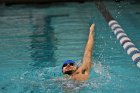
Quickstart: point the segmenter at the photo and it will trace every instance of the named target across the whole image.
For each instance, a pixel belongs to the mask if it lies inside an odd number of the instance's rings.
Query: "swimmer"
[[[62,72],[63,74],[67,74],[70,80],[71,79],[80,81],[84,81],[88,79],[89,77],[90,71],[92,64],[92,50],[94,42],[94,26],[96,25],[92,24],[90,28],[89,36],[88,39],[85,49],[83,57],[83,62],[79,67],[75,66],[74,62],[75,64],[75,62],[71,60],[67,60],[66,63],[65,61],[62,67]]]

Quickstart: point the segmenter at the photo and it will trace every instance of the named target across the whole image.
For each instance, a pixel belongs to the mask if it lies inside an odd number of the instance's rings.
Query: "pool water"
[[[101,14],[94,3],[95,2],[86,2],[84,3],[69,3],[46,5],[16,5],[8,6],[0,5],[0,59],[1,57],[0,66],[0,93],[94,93],[133,93],[140,93],[139,85],[140,87],[140,71],[135,65],[119,43]],[[93,66],[89,80],[85,82],[79,82],[70,80],[66,80],[62,78],[61,67],[65,60],[70,59],[78,62],[82,60],[85,45],[88,37],[89,29],[90,25],[92,22],[96,24],[95,33],[95,40],[93,54]],[[140,23],[139,4],[133,2],[129,2],[123,1],[119,3],[111,2],[104,2],[107,8],[112,15],[120,24],[131,39],[138,49],[140,49],[139,38],[140,40],[139,23]]]

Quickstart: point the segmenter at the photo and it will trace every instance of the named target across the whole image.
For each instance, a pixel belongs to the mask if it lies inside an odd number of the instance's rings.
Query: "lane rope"
[[[122,28],[118,23],[116,20],[110,20],[112,21],[108,21],[110,22],[108,23],[115,35],[116,35],[118,41],[119,39],[120,43],[123,47],[123,48],[132,59],[137,66],[138,67],[140,68],[140,52],[135,46],[132,42],[131,40],[127,35]]]

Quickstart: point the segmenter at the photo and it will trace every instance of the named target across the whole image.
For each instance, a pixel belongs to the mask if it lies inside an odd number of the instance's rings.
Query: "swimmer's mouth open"
[[[70,71],[66,71],[64,74],[72,75],[74,71],[75,70],[68,70]]]

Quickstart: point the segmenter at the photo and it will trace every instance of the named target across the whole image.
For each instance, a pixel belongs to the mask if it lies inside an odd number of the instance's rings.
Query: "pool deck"
[[[31,4],[36,3],[41,4],[50,3],[63,2],[78,2],[82,3],[90,1],[101,1],[99,0],[0,0],[0,5],[1,3],[4,4],[2,3],[7,4]],[[122,0],[113,0],[116,2],[120,2]],[[106,0],[108,1],[110,0]]]
[[[49,3],[62,2],[81,2],[82,3],[86,1],[94,1],[92,0],[0,0],[0,3],[13,4],[27,4],[40,3],[40,4]]]

